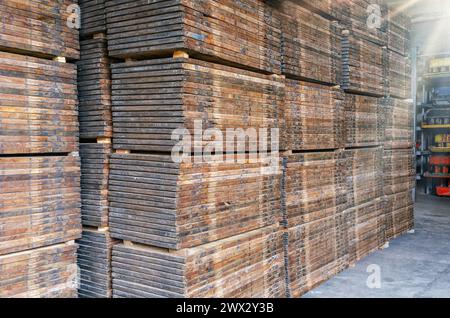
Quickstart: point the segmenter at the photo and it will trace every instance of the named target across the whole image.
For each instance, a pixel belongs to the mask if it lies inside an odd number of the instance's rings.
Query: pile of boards
[[[381,24],[366,28],[371,12],[367,7],[374,4],[363,0],[329,1],[187,1],[164,1],[154,2],[125,0],[104,2],[82,1],[90,20],[81,32],[86,42],[80,65],[80,104],[81,134],[86,133],[84,173],[82,177],[83,217],[86,233],[82,240],[82,295],[93,297],[298,297],[385,244],[387,240],[412,228],[412,211],[403,207],[413,199],[405,194],[411,187],[406,150],[397,151],[393,146],[410,147],[410,110],[402,99],[408,97],[408,18],[395,15],[379,0]],[[250,134],[243,146],[224,150],[213,140],[225,145],[237,136],[224,134],[227,129],[239,129]],[[282,155],[263,157],[261,153],[280,149]],[[173,149],[183,150],[185,156],[174,157]],[[210,152],[208,157],[194,157],[206,149]],[[98,144],[112,136],[112,144]]]
[[[78,30],[68,27],[69,8],[73,1],[28,1],[6,0],[0,3],[0,174],[0,297],[77,297],[76,239],[81,236],[80,200],[80,160],[78,155],[77,76],[75,64],[65,63],[79,58]]]

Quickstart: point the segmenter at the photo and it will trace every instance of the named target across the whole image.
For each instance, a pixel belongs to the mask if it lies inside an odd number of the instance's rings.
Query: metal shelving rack
[[[441,143],[441,147],[436,147],[436,136],[450,134],[450,55],[440,55],[438,56],[421,56],[417,58],[417,73],[418,71],[416,113],[417,117],[416,132],[416,143],[417,145],[416,154],[418,162],[417,180],[425,180],[425,193],[430,194],[439,192],[442,196],[444,188],[450,188],[450,175],[446,157],[450,160],[450,143]]]

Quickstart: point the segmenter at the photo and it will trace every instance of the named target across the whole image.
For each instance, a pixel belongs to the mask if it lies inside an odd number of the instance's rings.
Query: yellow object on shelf
[[[450,124],[433,124],[435,125],[427,124],[422,124],[422,128],[424,129],[441,128],[450,128]]]

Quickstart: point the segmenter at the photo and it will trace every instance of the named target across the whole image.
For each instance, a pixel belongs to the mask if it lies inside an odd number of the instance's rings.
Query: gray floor
[[[416,297],[450,297],[450,199],[419,195],[416,207],[416,218],[415,233],[403,236],[391,241],[388,249],[378,251],[357,263],[356,267],[348,269],[303,297],[309,298],[323,298],[350,297],[354,298],[381,297],[403,297],[407,298]],[[369,288],[367,282],[370,274],[366,271],[371,264],[379,265],[380,275],[380,288]]]

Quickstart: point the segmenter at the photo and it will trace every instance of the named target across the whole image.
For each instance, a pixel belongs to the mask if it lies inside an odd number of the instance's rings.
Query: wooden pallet
[[[115,245],[113,249],[113,289],[114,297],[139,298],[151,298],[155,297],[176,298],[183,297],[194,298],[207,298],[211,297],[228,298],[276,298],[285,297],[285,272],[283,252],[283,233],[276,225],[196,247],[172,253],[140,246]]]
[[[81,239],[77,240],[77,244],[79,244],[78,255],[78,259],[77,263],[80,269],[80,283],[78,293],[81,298],[112,298],[112,292],[111,262],[113,245],[119,242],[111,238],[108,229],[104,228],[99,230],[92,228],[84,228]]]
[[[385,60],[385,49],[380,45],[344,32],[342,39],[342,88],[349,92],[367,95],[378,96],[384,96],[385,90],[384,70]]]
[[[106,39],[98,38],[83,40],[80,42],[81,48],[81,60],[77,62],[78,74],[79,117],[80,129],[80,138],[112,137],[111,83],[111,79],[110,64],[106,47]]]
[[[414,151],[411,149],[404,149],[384,150],[383,160],[384,194],[388,195],[409,190],[413,188],[415,184],[415,175],[416,171],[415,162],[415,156]]]
[[[296,226],[292,227],[287,230],[287,245],[286,249],[287,253],[288,285],[288,292],[291,297],[297,298],[316,287],[349,266],[350,249],[349,240],[351,229],[347,215],[343,212]]]
[[[346,211],[352,225],[352,232],[350,235],[350,256],[349,258],[351,265],[367,256],[371,253],[381,248],[386,242],[386,227],[385,212],[382,198],[376,198],[363,204],[353,207]]]
[[[410,230],[414,228],[414,207],[413,194],[411,189],[389,195],[384,196],[385,213],[386,221],[386,237],[388,241],[393,239],[405,233]]]
[[[381,145],[383,141],[383,122],[384,124],[382,108],[379,102],[379,99],[374,97],[346,93],[344,98],[345,118],[345,147],[349,148],[354,147],[367,147]]]
[[[385,50],[386,58],[387,63],[385,67],[386,87],[386,96],[402,99],[412,99],[411,84],[411,65],[410,59],[390,50]]]
[[[78,146],[77,100],[76,79],[76,70],[74,65],[8,53],[0,52],[0,79],[1,83],[0,92],[0,154],[15,154],[59,152],[60,153],[76,151]]]
[[[81,172],[81,213],[83,225],[103,228],[108,226],[108,189],[109,167],[109,157],[112,152],[112,146],[110,142],[108,143],[84,143],[80,144]]]
[[[394,51],[404,56],[408,56],[410,53],[411,43],[410,45],[411,39],[410,31],[411,29],[411,18],[405,14],[393,8],[388,7],[387,34],[387,45],[389,50]]]
[[[345,151],[347,178],[347,189],[349,206],[354,207],[374,200],[382,196],[383,192],[383,167],[382,165],[383,151],[381,147],[375,147],[373,148],[362,148],[348,149]]]
[[[0,256],[0,298],[73,298],[77,296],[77,285],[76,280],[77,276],[76,255],[77,245],[72,242],[69,243],[56,245]]]
[[[80,37],[88,37],[100,33],[106,33],[106,0],[78,0],[79,5],[81,10],[81,20]]]
[[[386,98],[379,100],[383,107],[384,119],[384,149],[404,149],[408,148],[410,149],[414,147],[413,137],[414,117],[413,103],[409,100],[403,100],[392,98]]]
[[[49,0],[45,1],[35,0],[21,1],[23,0],[3,0],[0,5],[0,10],[2,13],[2,18],[0,22],[0,50],[35,56],[48,58],[61,56],[70,59],[79,59],[79,53],[78,30],[75,28],[70,28],[67,23],[72,12],[68,10],[69,6],[77,2],[69,0]]]
[[[177,50],[182,49],[227,63],[238,64],[242,66],[278,74],[280,73],[280,22],[274,13],[274,9],[263,1],[257,0],[230,1],[224,0],[200,0],[196,1],[186,0],[177,1],[167,0],[152,2],[145,0],[129,0],[127,1],[107,1],[107,12],[108,48],[111,56],[120,58],[135,57],[162,56]]]
[[[283,74],[299,77],[305,79],[326,83],[339,84],[341,77],[341,50],[340,35],[341,31],[338,24],[323,17],[301,6],[294,1],[281,1],[280,5],[277,9],[281,12],[282,30],[282,41],[281,45],[282,59],[282,70]]]
[[[283,159],[283,190],[284,202],[283,202],[285,226],[291,227],[315,221],[322,218],[329,217],[343,211],[347,208],[346,182],[345,175],[345,159],[342,151],[325,152],[294,154]]]
[[[0,255],[22,251],[28,249],[51,245],[73,240],[79,237],[81,233],[80,211],[79,164],[79,158],[75,156],[58,157],[50,156],[48,157],[0,157],[0,183],[2,187],[2,194],[0,198],[0,223],[2,227],[0,234]]]
[[[179,249],[195,246],[274,224],[280,220],[281,167],[277,166],[277,171],[266,171],[262,168],[270,166],[260,162],[253,163],[245,159],[248,155],[233,155],[238,161],[229,163],[221,162],[185,163],[175,164],[170,155],[115,154],[111,155],[109,190],[110,212],[109,216],[112,237],[164,248]]]
[[[342,147],[344,117],[342,101],[342,92],[337,88],[294,80],[286,79],[286,94],[283,111],[279,113],[283,118],[278,122],[282,125],[286,125],[280,130],[280,148],[287,150],[307,150],[330,149],[336,149]]]
[[[220,129],[226,143],[226,129],[255,129],[257,133],[261,127],[269,130],[267,145],[271,144],[270,129],[279,127],[278,120],[283,101],[284,81],[282,77],[265,75],[190,58],[166,58],[142,61],[112,64],[112,76],[113,80],[112,93],[113,104],[114,148],[118,149],[142,151],[159,151],[170,152],[179,141],[172,139],[172,134],[176,128],[187,128],[192,138],[194,134],[195,121],[200,121],[203,130],[210,128]],[[211,140],[203,140],[203,143],[195,143],[200,147],[208,144]],[[249,143],[247,149],[251,149]]]

